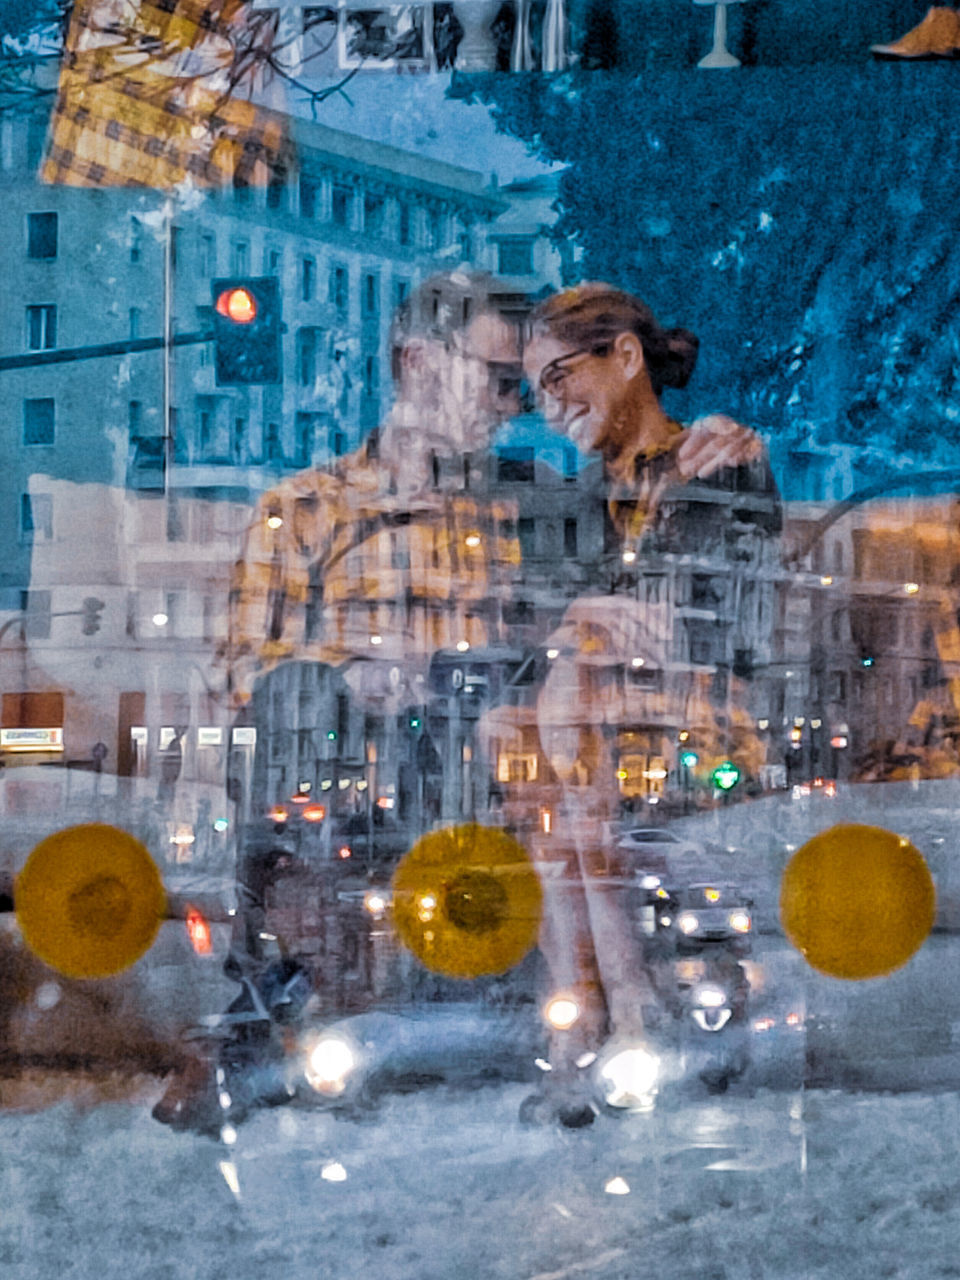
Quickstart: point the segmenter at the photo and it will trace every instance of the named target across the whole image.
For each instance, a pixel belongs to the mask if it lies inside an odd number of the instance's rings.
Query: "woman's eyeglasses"
[[[574,365],[584,357],[594,356],[603,358],[609,354],[612,344],[606,343],[589,348],[578,349],[552,360],[542,369],[539,379],[539,388],[554,397]]]

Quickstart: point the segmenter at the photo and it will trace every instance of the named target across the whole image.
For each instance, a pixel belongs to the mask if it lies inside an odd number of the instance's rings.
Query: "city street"
[[[667,1095],[652,1115],[601,1117],[588,1131],[524,1127],[517,1117],[526,1086],[494,1084],[475,1090],[434,1087],[388,1098],[362,1121],[292,1106],[259,1112],[218,1141],[161,1127],[149,1114],[163,1087],[155,1076],[38,1078],[0,1116],[0,1139],[5,1153],[0,1192],[5,1208],[0,1257],[11,1280],[51,1275],[159,1280],[268,1276],[345,1278],[368,1275],[374,1257],[379,1275],[424,1280],[487,1276],[513,1280],[555,1280],[582,1275],[618,1280],[638,1275],[730,1277],[924,1277],[953,1274],[958,1203],[954,1171],[960,1150],[960,1052],[960,945],[953,935],[934,935],[906,967],[889,978],[853,985],[817,976],[780,938],[762,939],[751,967],[755,1009],[806,1005],[808,1077],[805,1087],[770,1090],[735,1084],[723,1097]],[[154,965],[150,1001],[157,1010],[178,991],[176,965]],[[784,1047],[774,1027],[754,1040],[770,1064]],[[180,944],[173,932],[161,941],[168,959]]]
[[[777,1277],[923,1278],[955,1274],[959,1105],[954,1093],[889,1096],[821,1091],[703,1100],[673,1112],[598,1122],[591,1130],[525,1129],[516,1121],[521,1085],[450,1095],[440,1089],[392,1099],[366,1124],[285,1109],[258,1113],[230,1146],[163,1128],[149,1118],[155,1087],[145,1080],[138,1101],[1,1116],[0,1130],[5,1156],[0,1186],[4,1209],[0,1257],[11,1280],[53,1275],[110,1280],[246,1280],[261,1276],[350,1278],[370,1275],[437,1280],[453,1277],[552,1280],[582,1275],[617,1280],[636,1276]]]

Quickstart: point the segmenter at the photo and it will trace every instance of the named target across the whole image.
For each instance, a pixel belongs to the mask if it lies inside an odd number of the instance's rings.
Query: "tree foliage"
[[[883,468],[909,457],[944,466],[960,461],[956,438],[960,409],[960,239],[955,232],[959,136],[952,120],[955,82],[951,66],[878,64],[857,69],[839,65],[799,70],[753,68],[736,73],[678,72],[640,77],[582,72],[553,76],[461,78],[453,91],[489,102],[501,129],[527,141],[543,159],[569,164],[561,184],[559,232],[583,244],[585,277],[611,280],[638,292],[666,319],[692,327],[703,340],[701,363],[680,413],[724,409],[788,441],[840,442],[863,446]]]

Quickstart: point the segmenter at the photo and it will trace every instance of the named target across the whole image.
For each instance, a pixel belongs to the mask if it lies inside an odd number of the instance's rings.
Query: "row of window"
[[[58,256],[58,216],[56,212],[44,211],[27,214],[27,257],[34,260],[53,260]],[[497,239],[498,273],[505,276],[531,275],[534,270],[534,238],[529,236],[505,236]],[[197,267],[202,278],[216,277],[218,267],[217,241],[213,232],[202,231],[199,238]],[[248,275],[251,268],[250,245],[247,240],[236,240],[231,244],[230,269],[233,275]],[[375,228],[370,234],[380,234],[384,200],[368,196],[364,198],[365,226]],[[139,218],[132,217],[130,237],[130,260],[135,263],[141,261],[143,232]],[[264,274],[279,274],[282,267],[282,250],[269,246],[264,250],[263,268]],[[398,225],[398,240],[401,245],[412,244],[409,206],[401,204]],[[333,222],[346,225],[345,190],[334,187]],[[176,268],[182,256],[182,229],[174,226],[170,228],[172,265]],[[427,241],[427,248],[441,248],[443,243],[442,221],[437,213],[437,222],[431,221]],[[316,265],[309,257],[301,260],[301,275],[304,301],[314,296],[308,290],[309,263]],[[303,205],[305,179],[301,179],[301,210]],[[464,245],[465,257],[471,258],[470,245]]]
[[[211,231],[200,231],[197,249],[197,268],[201,277],[210,278],[217,275],[219,259],[216,235]],[[230,247],[229,268],[234,275],[247,275],[251,268],[250,241],[241,238],[233,241]],[[264,274],[279,274],[282,268],[283,254],[281,249],[267,245],[264,250],[262,264]],[[142,249],[142,229],[138,218],[131,219],[130,258],[132,262],[140,262]],[[171,226],[171,262],[175,268],[181,263],[183,255],[183,228]],[[438,231],[429,237],[428,249],[442,247],[442,234]],[[405,220],[401,217],[400,222],[401,234],[399,238],[401,244],[411,244],[409,233],[404,234]],[[334,213],[339,208],[334,190]],[[515,243],[511,240],[502,242],[507,245]],[[332,221],[339,222],[335,215]],[[466,256],[470,256],[465,247]]]
[[[58,257],[59,220],[57,211],[39,211],[27,213],[27,257],[33,260],[52,260]],[[217,241],[213,232],[201,231],[199,238],[197,263],[201,276],[210,277],[217,275]],[[250,248],[248,240],[237,240],[232,244],[230,266],[233,274],[244,275],[250,271]],[[129,248],[130,262],[141,262],[143,249],[143,228],[140,219],[133,215],[130,224]],[[366,226],[379,228],[382,217],[383,200],[367,196],[364,202]],[[333,222],[346,224],[346,194],[349,190],[334,187]],[[264,252],[264,271],[269,275],[280,271],[283,256],[279,249],[268,247]],[[171,239],[171,257],[175,267],[182,257],[182,228],[173,225],[170,229]],[[402,205],[399,223],[401,244],[411,244],[409,206]],[[442,240],[441,232],[436,230],[434,247],[440,247]],[[305,188],[301,181],[301,194]]]
[[[397,200],[395,220],[391,227],[386,197],[378,193],[366,192],[361,196],[352,185],[335,181],[331,186],[329,220],[333,225],[363,232],[369,239],[389,236],[404,248],[418,245],[428,250],[440,249],[449,242],[449,216],[438,208],[422,209],[421,228],[417,228],[417,206],[408,201]],[[299,214],[306,219],[316,219],[321,215],[320,200],[322,185],[316,177],[302,172],[298,180]],[[286,188],[279,182],[267,189],[267,207],[281,208]]]
[[[56,401],[51,397],[24,400],[23,441],[25,445],[54,445],[56,441]],[[199,397],[197,404],[197,441],[200,457],[210,457],[215,447],[217,402],[215,397]],[[321,415],[299,412],[296,416],[297,456],[309,461],[313,453],[313,437]],[[235,416],[230,426],[229,455],[236,461],[248,460],[247,417]],[[145,443],[143,436],[143,405],[138,399],[128,402],[128,426],[130,439],[136,446]],[[363,367],[363,391],[365,396],[376,396],[379,386],[379,359],[375,356],[366,356]],[[282,458],[279,429],[274,423],[265,430],[265,454],[268,461],[278,461]],[[345,435],[338,427],[331,437],[330,446],[338,454],[345,452]],[[170,414],[172,435],[180,445],[177,409],[172,409]],[[31,531],[35,526],[26,519],[22,524],[24,531]],[[45,528],[49,521],[42,517],[36,528]],[[161,451],[158,446],[156,462],[158,466],[162,463]],[[151,437],[149,442],[160,446],[160,437]],[[304,374],[311,372],[305,365]]]
[[[27,214],[27,251],[29,259],[42,260],[56,259],[58,252],[58,214],[54,212],[36,212]],[[202,231],[199,235],[197,267],[202,278],[214,278],[218,271],[217,241],[214,232]],[[347,310],[349,281],[347,267],[341,263],[332,263],[329,271],[328,300],[343,312]],[[303,301],[312,301],[317,295],[317,261],[312,256],[302,256],[299,265],[299,292]],[[230,249],[230,273],[237,276],[249,275],[251,270],[251,249],[248,239],[233,240]],[[362,286],[361,307],[365,315],[379,314],[380,304],[379,273],[365,273]],[[276,275],[282,272],[283,252],[278,247],[266,246],[263,255],[262,270],[265,275]],[[135,216],[131,221],[130,256],[132,262],[140,262],[142,251],[142,228],[139,220]],[[175,266],[182,256],[182,228],[171,227],[171,255]],[[394,304],[401,303],[409,289],[409,281],[396,281]],[[54,346],[56,342],[47,342],[45,346]],[[30,349],[43,349],[32,345]]]

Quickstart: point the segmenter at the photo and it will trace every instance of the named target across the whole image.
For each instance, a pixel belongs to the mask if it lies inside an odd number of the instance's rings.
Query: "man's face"
[[[473,319],[452,341],[447,352],[449,387],[460,409],[460,420],[463,430],[461,450],[468,451],[485,449],[498,424],[519,412],[521,372],[518,330],[494,312],[483,312]]]
[[[484,450],[501,422],[519,412],[521,368],[518,329],[493,312],[482,312],[445,340],[432,337],[412,337],[403,348],[400,403],[406,420],[416,426],[419,445],[443,456]]]

